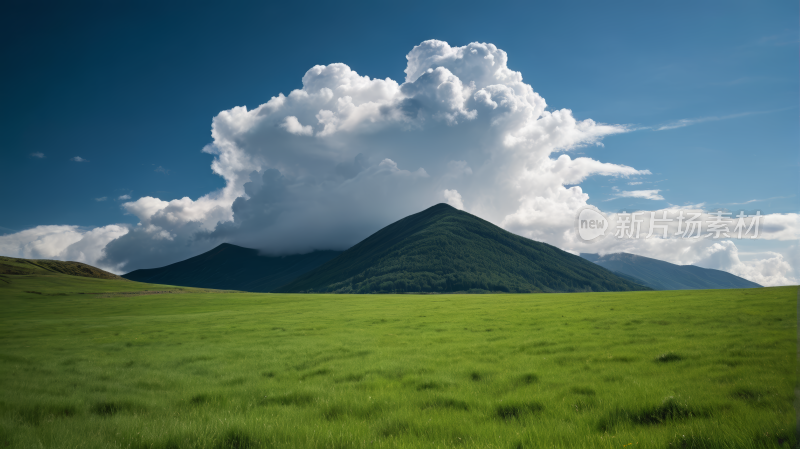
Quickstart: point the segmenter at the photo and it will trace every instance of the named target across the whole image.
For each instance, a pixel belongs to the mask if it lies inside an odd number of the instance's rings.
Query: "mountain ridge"
[[[618,273],[623,277],[627,276],[633,279],[638,279],[640,283],[656,290],[718,289],[735,288],[759,288],[763,286],[724,271],[704,268],[691,265],[678,265],[657,259],[626,253],[614,253],[601,256],[582,252],[580,256],[613,272]]]
[[[624,279],[581,258],[550,245],[515,235],[471,214],[456,209],[443,202],[416,214],[404,218],[383,228],[333,259],[274,291],[279,292],[324,292],[345,293],[485,291],[536,292],[648,290],[648,288]]]
[[[130,280],[149,283],[186,286],[227,290],[238,290],[256,292],[268,292],[289,282],[293,279],[339,255],[340,251],[316,251],[306,254],[282,256],[263,256],[255,249],[246,248],[227,243],[223,243],[209,251],[185,260],[159,268],[135,270],[121,276]]]

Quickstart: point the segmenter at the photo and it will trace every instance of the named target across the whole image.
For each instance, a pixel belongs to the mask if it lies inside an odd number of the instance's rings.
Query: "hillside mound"
[[[0,256],[0,275],[27,275],[57,273],[76,276],[105,279],[121,279],[120,276],[80,262],[63,261],[39,259],[27,259],[6,257]]]
[[[280,286],[317,267],[339,255],[339,251],[316,251],[308,254],[284,256],[262,256],[257,250],[224,243],[207,252],[183,261],[159,268],[135,270],[122,276],[127,279],[140,282],[192,287],[255,292],[269,292]]]

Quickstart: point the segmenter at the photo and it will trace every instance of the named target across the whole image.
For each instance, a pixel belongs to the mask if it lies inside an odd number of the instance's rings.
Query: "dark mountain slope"
[[[120,276],[113,274],[92,266],[79,262],[64,261],[40,259],[26,259],[6,257],[0,256],[0,274],[17,275],[46,274],[53,273],[57,273],[75,276],[87,277],[103,279],[120,279]]]
[[[677,265],[656,259],[625,253],[615,253],[602,256],[595,254],[581,254],[582,257],[618,274],[622,277],[628,276],[636,280],[640,283],[656,290],[712,289],[745,288],[756,288],[762,286],[724,271],[703,268],[691,265]]]
[[[341,253],[337,251],[318,251],[302,255],[281,256],[273,257],[259,255],[257,250],[245,248],[230,244],[222,244],[211,250],[189,259],[160,268],[136,270],[122,276],[127,279],[141,282],[194,287],[259,292],[268,292],[327,262]]]
[[[552,246],[515,235],[479,218],[445,204],[439,204],[422,212],[409,216],[382,229],[332,260],[275,291],[282,292],[336,292],[341,293],[404,292],[448,292],[474,289],[513,292],[557,292],[642,290],[647,288],[619,277],[596,265]]]

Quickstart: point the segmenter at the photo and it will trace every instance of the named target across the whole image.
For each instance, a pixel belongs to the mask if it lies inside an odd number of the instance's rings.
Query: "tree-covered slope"
[[[124,278],[140,282],[204,288],[258,292],[269,292],[330,260],[341,253],[337,251],[318,251],[301,255],[279,256],[261,256],[256,249],[245,248],[226,243],[198,256],[160,268],[136,270],[124,275]]]
[[[742,288],[758,288],[760,285],[729,273],[720,270],[708,269],[690,265],[678,265],[659,260],[626,253],[615,253],[602,256],[595,254],[581,254],[582,257],[618,274],[622,277],[628,276],[642,284],[657,290],[715,289]]]
[[[534,241],[515,235],[479,218],[445,204],[439,204],[422,212],[409,216],[382,229],[337,257],[280,288],[275,292],[327,292],[350,293],[399,292],[445,292],[477,290],[514,292],[567,292],[645,290],[649,288],[621,278],[594,264],[550,245]]]

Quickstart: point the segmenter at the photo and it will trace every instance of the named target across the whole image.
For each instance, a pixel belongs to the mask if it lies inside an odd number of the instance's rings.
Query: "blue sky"
[[[302,76],[313,66],[342,62],[363,77],[403,81],[408,51],[429,38],[444,41],[455,47],[475,42],[491,43],[508,53],[508,66],[547,101],[548,111],[569,108],[576,119],[627,126],[627,132],[604,136],[602,146],[584,145],[568,154],[651,171],[651,175],[626,178],[591,176],[579,183],[592,204],[607,212],[703,204],[708,208],[741,208],[776,214],[798,213],[798,26],[797,2],[640,2],[504,3],[452,2],[275,4],[264,2],[209,3],[101,2],[76,5],[16,3],[0,21],[5,46],[2,91],[3,162],[0,166],[0,181],[5,192],[0,217],[0,234],[9,235],[44,225],[68,225],[88,229],[112,224],[135,225],[142,220],[122,207],[124,194],[133,200],[148,196],[167,201],[188,197],[195,199],[227,185],[210,167],[215,156],[200,151],[211,142],[211,118],[238,105],[253,110],[274,96],[303,87]],[[664,200],[613,198],[618,190],[657,189]],[[769,251],[786,243],[771,241],[755,249]]]

